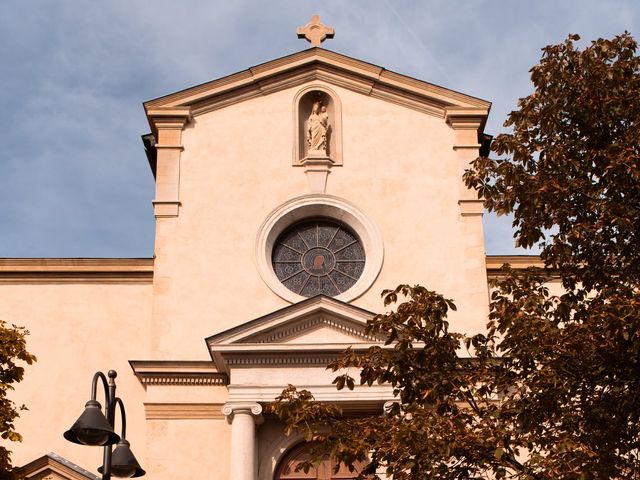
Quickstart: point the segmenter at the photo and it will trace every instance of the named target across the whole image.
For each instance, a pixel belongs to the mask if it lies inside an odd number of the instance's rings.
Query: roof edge
[[[252,86],[261,91],[261,82],[314,64],[321,65],[362,78],[378,87],[400,91],[428,101],[441,103],[445,106],[477,108],[487,114],[491,106],[491,102],[392,71],[376,65],[328,50],[318,47],[308,49],[272,60],[220,78],[147,101],[143,103],[145,110],[161,107],[181,107],[190,106],[223,95],[230,95],[237,90],[240,96],[247,93],[242,89]]]

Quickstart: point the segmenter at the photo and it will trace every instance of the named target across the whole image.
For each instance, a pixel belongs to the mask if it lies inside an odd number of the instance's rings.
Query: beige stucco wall
[[[166,358],[205,359],[208,353],[193,342],[290,304],[273,293],[262,280],[256,267],[255,246],[257,230],[270,211],[291,198],[310,193],[303,167],[292,167],[294,97],[305,85],[240,102],[196,117],[183,132],[180,172],[180,216],[158,219],[157,226],[153,317],[154,325],[153,348]],[[454,133],[444,119],[330,84],[342,102],[343,166],[331,169],[326,193],[354,203],[381,229],[386,257],[377,281],[353,304],[374,311],[381,310],[380,292],[401,283],[420,283],[455,299],[459,309],[453,321],[461,330],[484,326],[487,300],[480,217],[463,220],[459,213],[459,165],[454,146]]]
[[[145,420],[145,403],[176,404],[222,404],[226,399],[226,388],[222,386],[143,386],[133,373],[128,361],[135,359],[154,359],[156,354],[150,349],[152,284],[105,284],[95,283],[33,284],[0,284],[0,319],[29,328],[28,349],[39,358],[33,366],[27,366],[24,379],[9,396],[19,404],[24,403],[30,410],[22,412],[15,426],[25,439],[22,443],[3,443],[13,451],[13,465],[23,465],[49,452],[53,452],[92,472],[102,463],[102,449],[71,444],[61,436],[76,420],[90,396],[91,379],[96,371],[114,369],[118,372],[116,393],[124,400],[127,416],[127,437],[136,456],[150,478],[168,479],[179,478],[228,478],[229,426],[220,413],[217,418],[162,418]],[[194,339],[193,345],[205,349],[203,339]],[[99,384],[98,399],[104,406],[102,388]],[[115,430],[119,433],[119,418],[117,413]]]
[[[16,423],[17,429],[24,437],[24,442],[7,445],[13,452],[13,464],[22,465],[51,451],[92,471],[102,463],[101,449],[74,445],[63,439],[62,435],[76,420],[90,396],[91,379],[96,371],[114,369],[118,372],[117,382],[119,396],[123,398],[127,410],[128,436],[141,462],[145,457],[145,428],[143,403],[144,389],[132,372],[127,360],[150,356],[149,343],[151,292],[151,284],[38,284],[0,285],[0,317],[8,323],[24,326],[31,332],[27,339],[28,350],[37,356],[38,362],[26,368],[24,379],[9,396],[19,404],[23,403],[29,408]],[[103,395],[100,389],[99,400],[104,406]]]
[[[172,480],[173,479],[229,479],[230,439],[230,428],[225,419],[205,419],[189,420],[183,419],[173,420],[148,420],[147,425],[147,444],[149,453],[143,466],[147,471],[147,478]]]

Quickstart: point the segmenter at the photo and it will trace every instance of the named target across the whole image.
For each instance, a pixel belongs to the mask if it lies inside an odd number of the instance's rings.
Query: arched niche
[[[293,107],[294,119],[293,123],[294,127],[294,151],[293,166],[301,166],[309,151],[307,135],[308,120],[315,102],[320,102],[321,106],[326,108],[328,119],[326,154],[332,161],[334,165],[342,165],[342,140],[341,107],[340,99],[334,91],[323,85],[309,85],[296,94]]]

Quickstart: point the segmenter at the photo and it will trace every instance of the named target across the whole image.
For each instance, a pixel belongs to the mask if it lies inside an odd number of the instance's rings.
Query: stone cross
[[[298,27],[297,32],[298,38],[304,38],[311,43],[313,47],[317,47],[327,38],[333,38],[335,34],[335,30],[332,28],[327,26],[320,22],[320,15],[313,15],[310,22],[302,27]]]

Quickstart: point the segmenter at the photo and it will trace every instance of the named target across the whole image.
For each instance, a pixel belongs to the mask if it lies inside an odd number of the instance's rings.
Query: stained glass
[[[365,258],[364,248],[357,235],[346,226],[328,219],[316,219],[295,224],[281,234],[277,240],[272,253],[272,263],[276,276],[287,288],[304,297],[310,297],[320,294],[336,296],[347,290],[355,284],[364,270]]]

